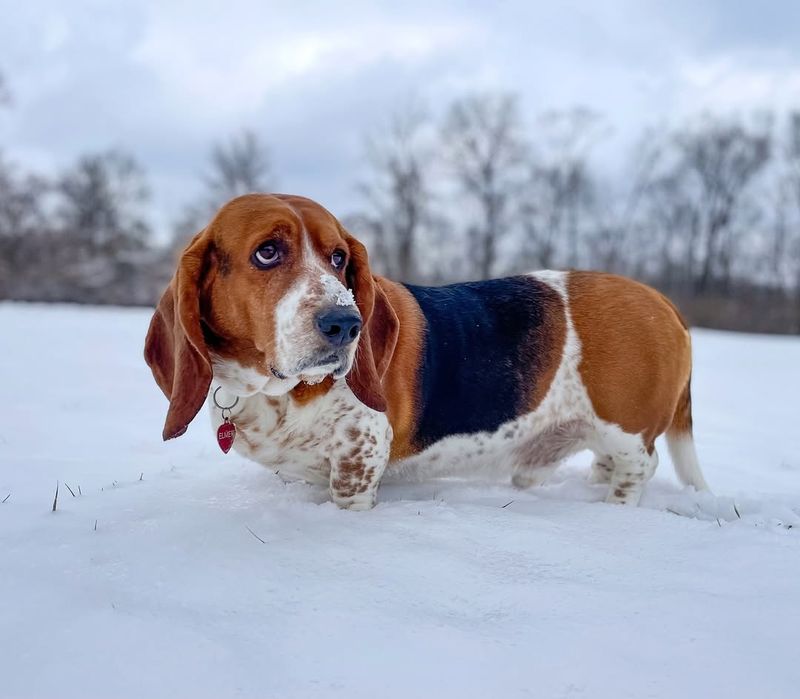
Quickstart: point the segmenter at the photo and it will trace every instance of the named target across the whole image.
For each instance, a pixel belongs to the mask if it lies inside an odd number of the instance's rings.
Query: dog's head
[[[345,378],[358,399],[373,410],[386,410],[381,384],[398,336],[398,319],[370,272],[366,249],[322,206],[299,196],[253,194],[236,198],[224,206],[204,230],[195,236],[181,256],[178,267],[153,316],[146,339],[145,357],[160,388],[170,400],[163,436],[167,439],[183,434],[207,397],[212,377],[236,397],[262,392],[272,396],[289,392],[301,381],[315,383],[330,375],[335,379]]]

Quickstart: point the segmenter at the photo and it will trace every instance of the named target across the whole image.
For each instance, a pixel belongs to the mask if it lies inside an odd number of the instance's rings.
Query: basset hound
[[[320,204],[299,196],[251,194],[231,200],[188,245],[152,319],[146,339],[145,358],[169,402],[163,439],[180,436],[207,400],[215,426],[223,421],[219,406],[231,406],[236,451],[291,478],[327,485],[337,506],[358,510],[372,508],[385,468],[434,468],[454,474],[476,462],[508,469],[514,485],[523,489],[543,482],[566,456],[585,448],[595,452],[590,479],[608,485],[607,502],[637,504],[658,463],[654,440],[664,432],[680,480],[699,489],[706,488],[693,444],[690,390],[691,348],[688,328],[676,308],[658,291],[629,279],[602,273],[542,271],[508,278],[435,287],[405,285],[371,274],[366,249]]]

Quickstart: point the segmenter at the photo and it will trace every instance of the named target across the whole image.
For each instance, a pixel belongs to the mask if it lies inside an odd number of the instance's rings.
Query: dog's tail
[[[709,489],[699,465],[692,432],[691,381],[690,375],[680,397],[671,424],[666,433],[667,446],[678,478],[685,485],[693,485],[697,491]]]

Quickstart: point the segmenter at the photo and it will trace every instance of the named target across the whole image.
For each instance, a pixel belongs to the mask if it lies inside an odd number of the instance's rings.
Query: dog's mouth
[[[274,377],[283,380],[290,378],[299,378],[308,383],[317,383],[327,376],[332,375],[334,379],[339,379],[345,376],[349,370],[351,362],[348,352],[335,352],[309,358],[298,363],[291,372],[284,373],[271,364],[270,371]]]

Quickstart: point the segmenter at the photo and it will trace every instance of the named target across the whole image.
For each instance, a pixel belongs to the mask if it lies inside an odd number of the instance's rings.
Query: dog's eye
[[[253,261],[256,266],[263,269],[271,267],[277,264],[280,260],[280,252],[277,245],[273,242],[267,242],[258,247],[253,255]]]
[[[332,266],[336,269],[341,269],[345,263],[346,255],[344,251],[340,250],[335,250],[331,256],[331,262]]]

